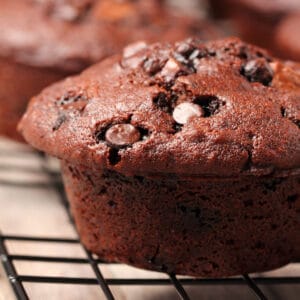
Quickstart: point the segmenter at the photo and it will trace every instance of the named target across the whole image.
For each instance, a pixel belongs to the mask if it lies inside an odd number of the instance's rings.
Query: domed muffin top
[[[246,44],[235,38],[206,42],[190,39],[172,44],[155,44],[148,46],[142,41],[126,47],[122,55],[116,55],[90,68],[78,76],[69,78],[46,89],[38,96],[32,100],[19,128],[27,141],[35,147],[50,154],[73,163],[87,165],[92,167],[112,169],[125,174],[155,176],[161,174],[175,174],[179,176],[198,176],[231,177],[243,175],[266,175],[300,173],[300,67],[294,63],[284,63],[270,56],[262,49]]]
[[[218,35],[217,30],[207,22],[170,12],[162,0],[32,0],[0,0],[0,26],[1,30],[0,39],[0,56],[7,57],[26,64],[45,67],[57,68],[72,72],[76,72],[104,58],[121,50],[127,44],[144,38],[151,43],[159,40],[172,41],[194,35],[207,39]]]

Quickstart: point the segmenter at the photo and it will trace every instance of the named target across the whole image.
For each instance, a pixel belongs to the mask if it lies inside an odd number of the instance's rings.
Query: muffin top
[[[235,177],[243,175],[252,175],[256,176],[299,173],[300,161],[300,69],[297,63],[285,63],[270,56],[262,49],[245,43],[235,38],[206,42],[194,39],[190,39],[171,44],[170,43],[147,45],[141,41],[126,47],[122,55],[113,56],[90,68],[78,76],[69,78],[46,89],[38,96],[33,99],[19,127],[24,137],[30,144],[39,149],[71,163],[113,170],[130,175],[152,176],[174,174],[178,176],[190,176]]]
[[[0,0],[0,26],[1,30],[0,39],[0,56],[8,57],[25,64],[44,67],[57,68],[72,72],[78,71],[101,59],[119,51],[127,44],[144,38],[150,43],[158,40],[169,41],[185,38],[191,35],[198,35],[202,38],[216,37],[217,33],[213,26],[204,21],[173,13],[168,10],[163,0],[28,0]]]

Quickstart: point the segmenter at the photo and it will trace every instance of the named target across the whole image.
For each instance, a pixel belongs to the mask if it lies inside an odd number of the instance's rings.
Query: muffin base
[[[179,179],[174,175],[163,178],[128,177],[113,171],[89,170],[84,167],[71,165],[66,162],[61,162],[66,191],[71,205],[71,209],[82,241],[89,250],[108,262],[120,262],[147,269],[201,277],[220,277],[268,270],[279,267],[295,259],[300,257],[300,239],[299,235],[300,223],[300,177],[270,178],[245,177],[238,179],[209,179],[199,178]]]
[[[17,131],[17,125],[21,117],[25,110],[30,98],[39,92],[49,84],[61,79],[67,74],[44,68],[33,67],[20,64],[5,58],[0,58],[0,134],[4,135],[19,141],[23,141],[23,139]]]

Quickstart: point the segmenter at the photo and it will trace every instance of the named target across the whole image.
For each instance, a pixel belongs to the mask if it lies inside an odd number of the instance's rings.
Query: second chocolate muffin
[[[249,42],[265,47],[277,55],[285,59],[291,59],[300,61],[300,35],[299,31],[300,1],[296,0],[276,0],[272,1],[268,0],[208,0],[211,4],[212,10],[215,15],[222,18],[229,18],[233,21],[235,29],[242,38]]]
[[[194,39],[172,44],[155,44],[151,46],[140,43],[127,47],[122,55],[113,56],[76,77],[70,78],[47,89],[32,101],[20,125],[21,132],[31,145],[61,159],[66,190],[81,238],[86,247],[103,259],[131,264],[144,268],[197,276],[216,277],[266,270],[280,266],[300,257],[300,136],[299,132],[300,120],[300,74],[296,66],[276,60],[261,49],[244,43],[235,38],[205,43]]]
[[[0,0],[0,125],[0,133],[17,139],[21,137],[16,133],[16,125],[24,111],[30,97],[36,94],[48,85],[71,74],[77,73],[86,67],[110,55],[119,51],[128,43],[142,39],[150,42],[161,40],[171,41],[193,35],[198,35],[204,39],[213,37],[218,34],[212,26],[203,21],[174,13],[169,11],[163,1],[155,0],[140,1],[126,0],[121,1],[113,0],[46,0],[42,1],[32,0]]]

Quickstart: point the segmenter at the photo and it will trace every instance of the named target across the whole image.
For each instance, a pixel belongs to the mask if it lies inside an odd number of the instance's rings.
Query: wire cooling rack
[[[192,299],[186,290],[187,286],[205,286],[232,286],[248,286],[249,290],[249,295],[252,292],[253,299],[268,299],[264,292],[262,287],[270,285],[283,285],[290,286],[291,290],[296,285],[300,285],[300,276],[282,276],[270,277],[260,276],[250,277],[247,273],[239,277],[213,279],[179,278],[174,274],[166,274],[166,278],[153,278],[149,279],[145,278],[105,278],[101,270],[106,263],[100,260],[83,247],[84,251],[85,257],[81,258],[76,257],[46,256],[33,254],[31,255],[17,255],[10,252],[6,244],[12,241],[30,242],[34,244],[48,243],[55,244],[72,244],[81,245],[78,236],[75,238],[55,238],[46,236],[40,237],[33,236],[7,235],[0,231],[0,258],[8,279],[17,299],[23,300],[30,299],[26,287],[26,283],[52,284],[91,285],[98,286],[103,292],[105,299],[111,300],[116,299],[111,288],[114,286],[141,286],[172,286],[177,291],[178,299]],[[40,171],[27,166],[11,166],[0,164],[0,171],[4,171],[14,169],[31,173],[37,173],[41,172],[49,178],[48,182],[38,181],[24,182],[0,179],[0,186],[7,185],[11,186],[15,189],[25,186],[29,188],[42,187],[49,185],[54,186],[60,197],[62,209],[66,209],[72,222],[72,218],[69,213],[68,204],[64,193],[62,184],[57,171],[50,168],[47,157],[40,153],[35,153],[34,155],[43,162]],[[22,261],[42,263],[68,263],[89,265],[93,271],[93,277],[81,277],[73,276],[69,277],[57,276],[39,276],[28,274],[27,275],[19,274],[15,266],[18,261]],[[33,154],[23,150],[11,151],[9,155],[17,158]],[[3,153],[0,150],[0,157]]]

